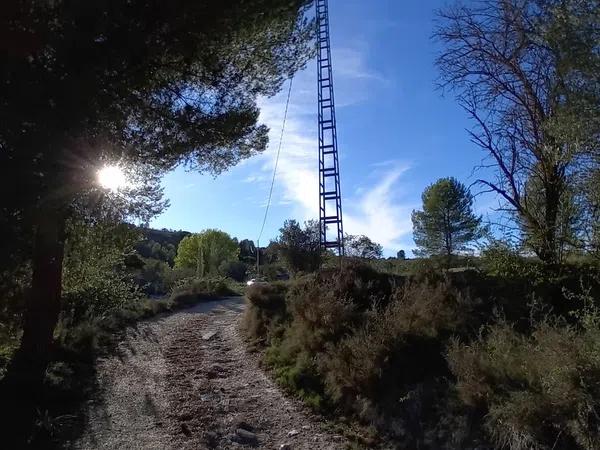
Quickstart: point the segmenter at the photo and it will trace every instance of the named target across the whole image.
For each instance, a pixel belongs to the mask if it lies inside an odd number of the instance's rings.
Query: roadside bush
[[[83,321],[98,317],[102,317],[114,310],[125,307],[127,304],[134,303],[141,299],[141,294],[128,282],[112,274],[104,274],[105,276],[99,278],[96,283],[91,282],[74,289],[68,290],[63,294],[62,305],[62,309],[60,319],[64,326],[69,325],[75,325]]]
[[[136,277],[136,280],[141,289],[148,295],[164,295],[168,293],[172,286],[173,278],[172,269],[166,262],[155,259],[147,258],[143,260],[143,266],[139,271]]]
[[[527,279],[530,283],[534,284],[547,277],[541,262],[532,258],[526,258],[520,255],[518,251],[502,241],[496,241],[482,251],[481,258],[481,265],[484,271],[493,276],[509,279]]]
[[[223,277],[209,277],[200,279],[192,278],[185,278],[177,281],[174,286],[169,299],[176,305],[181,306],[195,303],[201,299],[212,299],[226,296],[239,295],[229,285],[227,279]]]
[[[379,273],[370,266],[349,264],[342,269],[327,269],[295,279],[286,289],[264,283],[248,289],[247,330],[253,339],[266,345],[264,360],[277,382],[314,408],[352,416],[377,429],[381,434],[402,441],[407,448],[453,449],[458,448],[489,448],[493,443],[500,448],[572,448],[598,448],[600,385],[600,314],[598,310],[597,273],[573,267],[539,278],[535,283],[524,277],[507,277],[508,271],[488,274],[475,270],[439,270],[433,265],[424,264],[407,277]],[[515,270],[530,262],[516,259],[505,267]],[[546,319],[553,310],[555,319]]]
[[[260,276],[264,279],[271,282],[277,281],[288,280],[289,278],[289,274],[286,268],[282,264],[278,263],[271,263],[269,264],[265,264],[260,266]]]
[[[396,289],[388,305],[368,313],[364,324],[353,332],[348,334],[336,345],[330,345],[320,361],[321,370],[325,377],[325,383],[328,395],[336,402],[343,404],[370,419],[377,409],[392,413],[402,413],[403,406],[400,400],[417,385],[430,382],[449,373],[444,359],[445,343],[451,335],[469,336],[476,333],[482,321],[481,311],[485,306],[482,300],[456,287],[451,278],[446,277],[437,282],[426,279],[408,281],[405,286]]]
[[[24,308],[26,292],[26,278],[29,273],[29,267],[20,267],[0,272],[0,379],[4,376],[4,372],[10,361],[14,352],[19,344],[21,332],[22,313]]]
[[[270,311],[277,312],[285,312],[286,308],[285,297],[287,293],[289,286],[286,282],[275,282],[271,283],[256,283],[246,288],[246,297],[250,304],[253,306]]]
[[[269,342],[273,333],[282,322],[287,319],[288,314],[285,297],[288,290],[288,284],[284,282],[276,282],[274,283],[257,283],[246,288],[246,297],[248,305],[244,314],[243,323],[243,327],[248,337],[255,341]]]
[[[4,375],[4,373],[12,357],[12,356],[18,345],[20,340],[20,329],[17,322],[7,322],[5,323],[0,323],[0,380]]]
[[[304,276],[291,283],[285,298],[268,285],[257,286],[247,293],[251,307],[246,311],[262,325],[253,328],[254,336],[268,336],[265,362],[278,382],[313,407],[319,409],[335,408],[358,417],[412,444],[423,443],[425,433],[436,427],[441,415],[449,414],[440,402],[448,399],[445,377],[450,374],[445,357],[446,343],[451,335],[474,336],[491,306],[471,293],[470,278],[481,276],[476,273],[445,274],[423,272],[417,277],[408,279],[379,273],[368,266],[351,264],[341,270],[330,269]],[[457,425],[454,416],[442,423],[448,428],[434,432],[446,439],[449,434],[456,433]]]
[[[300,398],[310,407],[317,410],[325,409],[326,405],[326,400],[323,394],[324,390],[323,383],[317,367],[315,359],[305,352],[293,353],[283,347],[278,345],[274,345],[267,351],[265,359],[266,364],[274,369],[274,375],[276,380],[282,387]]]
[[[123,330],[128,326],[132,325],[141,320],[153,317],[159,314],[170,311],[177,306],[173,302],[166,300],[157,300],[137,298],[105,312],[100,315],[86,315],[75,321],[72,316],[66,316],[62,315],[55,332],[55,340],[57,348],[56,359],[83,361],[90,364],[97,355],[111,349],[118,341]]]
[[[591,314],[587,312],[583,320],[584,327],[580,329],[555,320],[547,319],[537,324],[531,336],[519,334],[507,323],[495,324],[474,342],[466,345],[454,339],[449,349],[448,358],[450,367],[457,379],[457,393],[464,403],[476,409],[482,408],[485,412],[485,427],[491,438],[499,448],[524,449],[576,448],[591,449],[600,448],[600,322],[598,313]]]

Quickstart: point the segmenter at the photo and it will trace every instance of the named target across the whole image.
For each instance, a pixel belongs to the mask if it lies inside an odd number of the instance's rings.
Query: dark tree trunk
[[[561,182],[561,176],[557,174],[558,169],[554,166],[548,176],[548,181],[545,186],[544,211],[544,224],[545,228],[542,232],[542,247],[539,253],[540,259],[549,266],[556,266],[559,262],[557,244],[557,224],[561,197],[564,193],[564,188]]]
[[[35,234],[32,281],[31,290],[27,298],[23,327],[23,334],[19,348],[16,353],[0,388],[3,400],[2,411],[5,415],[2,425],[8,425],[6,429],[12,431],[17,439],[21,440],[29,434],[34,415],[35,407],[42,398],[44,379],[51,353],[54,331],[59,317],[62,285],[62,269],[65,235],[65,215],[57,210],[46,210],[39,217]]]

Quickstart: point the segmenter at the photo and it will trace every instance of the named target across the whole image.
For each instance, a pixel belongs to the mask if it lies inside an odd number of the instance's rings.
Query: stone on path
[[[207,341],[213,338],[217,333],[217,331],[209,331],[201,335],[202,339],[202,340]]]
[[[256,444],[258,441],[256,434],[246,430],[238,428],[232,438],[233,441],[243,444]]]

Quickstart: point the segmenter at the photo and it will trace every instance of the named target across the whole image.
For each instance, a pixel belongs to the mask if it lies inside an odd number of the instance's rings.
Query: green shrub
[[[170,299],[176,306],[182,306],[191,305],[203,299],[213,299],[226,296],[238,295],[236,291],[231,288],[226,277],[208,277],[199,279],[193,278],[184,278],[176,282],[171,292]]]
[[[519,334],[505,322],[491,326],[486,333],[473,343],[463,344],[455,340],[449,348],[448,359],[450,367],[457,379],[457,389],[460,399],[467,405],[487,411],[485,421],[486,430],[498,447],[516,449],[543,448],[572,448],[595,449],[600,448],[600,326],[597,316],[594,320],[586,319],[587,325],[581,330],[558,321],[546,320],[537,324],[531,336]]]
[[[447,277],[437,281],[426,278],[407,282],[404,287],[397,288],[387,306],[370,312],[365,316],[366,322],[352,333],[348,333],[337,345],[330,345],[321,360],[321,367],[324,374],[327,391],[333,400],[351,408],[357,398],[363,399],[362,409],[366,404],[379,407],[392,412],[399,399],[406,395],[408,386],[447,375],[448,371],[444,359],[444,341],[453,335],[468,336],[481,325],[481,309],[485,307],[482,300],[456,287],[451,278]]]
[[[443,378],[449,374],[445,357],[445,345],[451,335],[469,336],[475,334],[485,315],[483,311],[493,308],[471,293],[470,284],[478,274],[432,274],[425,272],[410,280],[380,273],[367,266],[351,264],[340,270],[329,269],[302,277],[291,283],[284,301],[282,293],[268,285],[260,285],[248,291],[249,305],[247,312],[261,325],[253,328],[254,336],[263,336],[268,346],[264,360],[280,384],[316,408],[336,408],[359,417],[416,445],[424,439],[426,417],[435,429],[440,414],[446,414],[444,408],[438,406]],[[454,421],[446,420],[448,429],[457,428]]]
[[[260,341],[268,343],[279,325],[287,318],[288,314],[285,297],[288,290],[288,284],[284,282],[276,282],[272,283],[257,283],[246,288],[247,307],[244,313],[243,322],[243,327],[248,337],[255,342]]]
[[[314,407],[349,414],[402,441],[407,448],[443,449],[489,447],[490,442],[509,448],[569,448],[597,448],[600,389],[600,314],[598,310],[598,283],[593,273],[571,267],[539,277],[535,283],[523,277],[481,273],[477,270],[441,271],[425,264],[408,278],[382,273],[361,265],[349,264],[342,269],[328,269],[293,280],[288,287],[259,284],[247,290],[248,304],[245,321],[251,337],[267,345],[264,359],[281,385]],[[554,309],[556,319],[541,321],[537,317],[546,317]],[[508,319],[515,322],[514,328],[504,324]],[[518,264],[530,264],[519,258]]]
[[[119,277],[106,274],[108,275],[98,280],[95,284],[90,283],[68,291],[64,292],[62,300],[61,321],[74,325],[86,320],[104,316],[114,310],[123,308],[127,305],[141,300],[141,294],[129,283],[123,280]]]
[[[280,263],[268,263],[260,266],[260,277],[270,282],[273,282],[283,280],[287,280],[289,277],[289,273],[287,269]]]
[[[526,258],[520,255],[518,251],[507,244],[500,241],[496,241],[482,251],[481,258],[481,266],[488,274],[499,277],[509,279],[527,279],[531,283],[535,283],[539,280],[544,280],[546,272],[540,261],[532,258]]]
[[[4,375],[5,371],[12,357],[14,352],[17,348],[20,340],[20,330],[16,323],[9,323],[4,324],[0,322],[0,380]]]
[[[307,405],[316,410],[324,409],[326,401],[323,394],[324,389],[322,380],[319,374],[314,358],[304,352],[299,353],[292,358],[292,353],[275,344],[267,351],[265,361],[269,367],[274,368],[275,378],[278,383],[285,389],[301,398]]]
[[[271,311],[285,311],[285,298],[290,284],[283,282],[274,282],[272,283],[256,283],[246,288],[246,297],[250,304],[259,308]]]
[[[142,258],[142,268],[137,268],[136,273],[135,280],[140,288],[147,295],[164,295],[168,293],[177,279],[180,270],[174,270],[165,262],[157,259],[149,258]]]
[[[55,342],[57,346],[57,353],[54,358],[59,362],[62,358],[69,361],[76,361],[88,363],[92,363],[95,357],[106,352],[110,352],[119,340],[126,327],[133,325],[141,320],[149,318],[165,312],[171,311],[175,306],[172,302],[165,300],[142,299],[138,298],[98,316],[87,316],[83,319],[77,321],[62,319],[59,322],[55,331]]]

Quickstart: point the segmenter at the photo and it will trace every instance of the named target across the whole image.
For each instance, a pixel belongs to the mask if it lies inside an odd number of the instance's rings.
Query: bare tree
[[[497,193],[504,201],[503,210],[514,213],[530,247],[544,262],[555,263],[559,261],[564,238],[561,225],[561,206],[577,171],[590,164],[591,148],[597,146],[597,137],[585,124],[597,127],[598,29],[596,20],[600,4],[597,0],[481,0],[467,6],[459,4],[439,12],[441,21],[435,35],[445,46],[437,61],[444,87],[453,89],[460,103],[474,120],[475,125],[470,132],[472,140],[489,154],[489,166],[497,168],[495,180],[477,180],[488,191]]]

